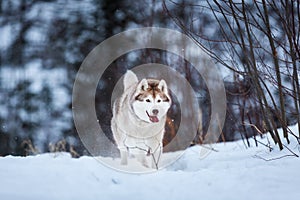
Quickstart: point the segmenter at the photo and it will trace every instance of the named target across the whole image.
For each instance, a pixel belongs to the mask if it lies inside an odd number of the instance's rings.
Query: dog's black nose
[[[154,115],[157,115],[159,111],[157,110],[159,109],[153,109],[152,112]]]

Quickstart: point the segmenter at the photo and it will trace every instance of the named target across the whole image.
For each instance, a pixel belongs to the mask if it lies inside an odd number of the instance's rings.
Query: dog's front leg
[[[148,164],[145,152],[140,152],[134,156],[137,158],[138,162],[140,162],[143,166],[147,167],[150,167],[150,165]]]
[[[128,152],[127,148],[123,147],[125,148],[120,148],[120,153],[121,161],[121,165],[127,165],[128,163]]]

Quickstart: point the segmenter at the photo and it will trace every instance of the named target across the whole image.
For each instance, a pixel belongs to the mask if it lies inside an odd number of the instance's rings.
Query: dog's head
[[[142,79],[139,83],[134,94],[134,100],[132,105],[135,113],[139,118],[147,122],[152,123],[156,123],[160,121],[166,114],[171,105],[171,100],[166,82],[164,80],[148,79]]]

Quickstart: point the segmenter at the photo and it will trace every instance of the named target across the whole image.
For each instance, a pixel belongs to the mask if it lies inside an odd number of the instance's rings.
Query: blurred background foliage
[[[180,0],[176,1],[144,0],[139,1],[121,0],[26,0],[0,0],[0,155],[26,155],[56,151],[70,151],[75,158],[88,153],[82,144],[75,129],[72,117],[72,89],[76,74],[83,60],[94,47],[104,40],[113,35],[132,28],[152,26],[169,28],[184,32],[195,38],[201,44],[216,54],[225,55],[222,40],[225,32],[231,30],[220,25],[228,23],[225,18],[216,21],[216,16],[222,12],[213,13],[219,8],[216,0],[214,6],[207,1]],[[191,84],[199,97],[199,104],[203,111],[203,130],[199,130],[193,143],[202,143],[209,120],[210,104],[209,94],[201,77],[190,64],[176,56],[166,52],[158,50],[145,49],[129,53],[117,59],[106,71],[99,83],[96,95],[96,109],[101,124],[107,135],[111,135],[109,126],[111,115],[110,95],[115,84],[126,70],[143,63],[155,62],[169,65],[183,75]],[[233,58],[225,64],[225,56],[222,62],[215,57],[215,61],[223,73],[227,94],[228,105],[226,122],[219,141],[230,141],[242,138],[247,139],[265,132],[269,129],[264,122],[263,115],[251,77],[244,73],[243,66],[246,60]],[[295,106],[289,96],[285,95],[287,119],[285,125],[296,123],[299,118]],[[166,142],[176,134],[177,126],[171,116],[167,127]],[[281,19],[271,12],[272,23],[276,25]],[[277,127],[282,125],[276,114],[272,115]],[[261,55],[265,61],[272,60],[272,56],[265,53]],[[235,71],[228,67],[228,63],[235,67]],[[236,53],[246,56],[244,50]],[[253,8],[255,14],[255,8],[248,4],[248,9]],[[290,81],[288,75],[284,81]],[[231,55],[231,51],[227,51],[227,55]],[[218,1],[225,4],[228,1]],[[245,126],[246,123],[254,126]]]

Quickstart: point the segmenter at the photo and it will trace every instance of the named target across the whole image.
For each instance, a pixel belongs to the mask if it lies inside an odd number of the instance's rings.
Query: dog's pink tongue
[[[150,121],[154,123],[159,122],[159,120],[157,116],[149,116]]]

